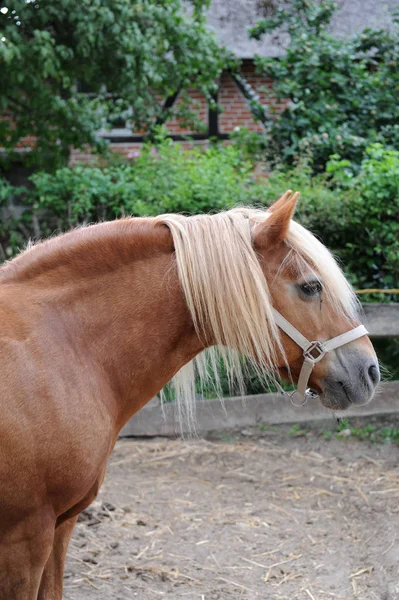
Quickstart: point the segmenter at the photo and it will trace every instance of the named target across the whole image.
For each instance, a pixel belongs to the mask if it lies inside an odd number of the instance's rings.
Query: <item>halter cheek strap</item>
[[[362,325],[340,335],[323,342],[317,341],[310,341],[306,338],[286,319],[280,314],[277,310],[273,309],[274,316],[276,324],[303,350],[304,361],[300,373],[297,385],[297,389],[293,392],[288,394],[293,405],[298,406],[304,406],[310,397],[314,395],[312,391],[307,389],[308,382],[315,364],[321,360],[327,352],[334,350],[355,340],[368,334],[366,328]],[[287,395],[287,393],[280,387],[280,391]]]

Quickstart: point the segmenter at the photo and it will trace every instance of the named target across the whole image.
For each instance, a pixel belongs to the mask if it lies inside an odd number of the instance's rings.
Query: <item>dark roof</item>
[[[248,28],[256,24],[264,15],[268,0],[212,0],[207,15],[208,24],[215,32],[221,43],[240,58],[252,58],[255,54],[272,57],[281,55],[284,47],[284,36],[270,35],[264,36],[260,42],[248,39]],[[339,5],[340,7],[333,20],[332,31],[337,37],[346,37],[358,32],[367,27],[389,29],[392,25],[392,11],[398,7],[399,0],[340,0]]]

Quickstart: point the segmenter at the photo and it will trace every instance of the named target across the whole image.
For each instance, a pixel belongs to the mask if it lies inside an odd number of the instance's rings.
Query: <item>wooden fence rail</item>
[[[261,424],[291,423],[331,418],[332,413],[323,407],[317,400],[311,401],[304,407],[299,408],[293,407],[287,399],[278,394],[264,394],[242,398],[226,398],[223,404],[218,400],[198,400],[197,405],[197,432],[245,427]],[[173,403],[161,407],[158,399],[154,398],[126,424],[121,433],[122,436],[142,436],[175,435],[180,433]],[[364,304],[364,322],[371,337],[388,338],[399,337],[399,303],[389,304]],[[399,381],[392,381],[381,384],[381,390],[376,399],[366,406],[348,411],[347,415],[365,416],[375,414],[386,414],[399,412]]]
[[[369,332],[371,337],[379,337],[386,338],[399,337],[399,303],[392,303],[386,304],[382,303],[380,304],[364,304],[364,322]]]

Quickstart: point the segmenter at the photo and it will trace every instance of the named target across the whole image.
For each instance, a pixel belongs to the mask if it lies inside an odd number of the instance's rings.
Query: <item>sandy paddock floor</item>
[[[132,599],[239,600],[327,600],[395,600],[399,598],[399,448],[395,445],[377,445],[349,439],[325,441],[319,426],[301,437],[290,437],[287,427],[248,430],[232,435],[189,443],[178,440],[119,441],[111,458],[106,478],[98,499],[82,516],[72,539],[65,576],[64,599],[69,600]]]

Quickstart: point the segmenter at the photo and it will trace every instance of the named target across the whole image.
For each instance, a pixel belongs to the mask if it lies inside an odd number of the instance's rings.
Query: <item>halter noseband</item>
[[[280,386],[280,391],[286,395],[290,396],[291,402],[294,406],[302,406],[306,404],[309,398],[316,395],[306,387],[315,364],[321,360],[327,352],[331,351],[368,334],[366,328],[362,325],[335,337],[323,342],[317,341],[310,341],[306,338],[288,321],[280,314],[277,310],[273,309],[276,324],[299,346],[302,348],[304,358],[297,385],[297,389],[291,393],[287,393]],[[301,401],[296,404],[295,399]]]

